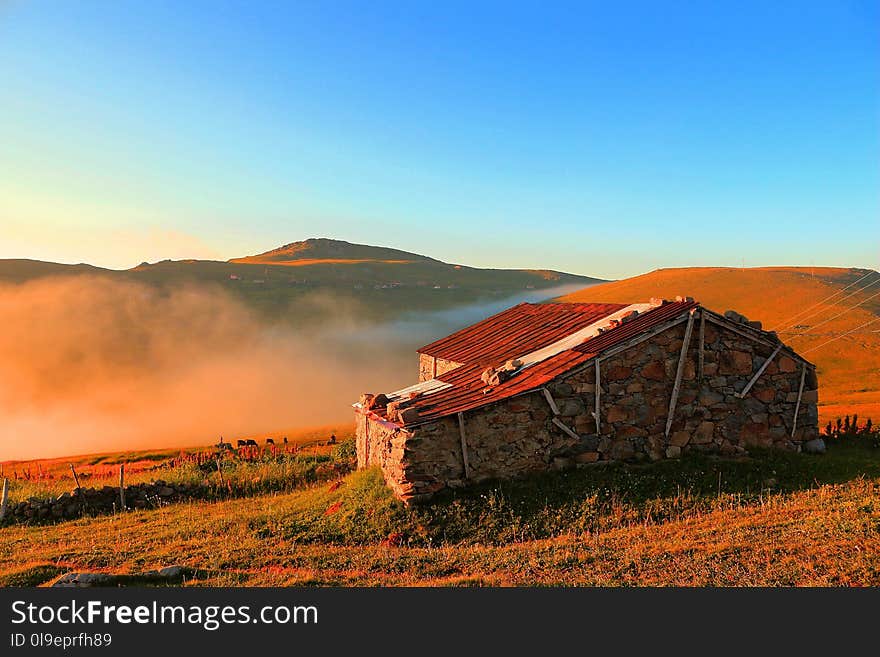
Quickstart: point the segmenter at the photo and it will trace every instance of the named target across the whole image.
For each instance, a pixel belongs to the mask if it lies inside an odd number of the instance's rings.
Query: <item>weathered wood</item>
[[[600,408],[601,398],[601,383],[600,364],[600,360],[596,358],[595,367],[595,409],[594,414],[596,425],[596,434],[600,436],[601,430]]]
[[[0,497],[0,522],[4,519],[6,515],[8,504],[8,500],[9,482],[8,478],[4,478],[3,481],[2,493],[2,497]]]
[[[652,329],[644,332],[635,337],[605,351],[596,360],[605,360],[640,343],[650,339],[655,336],[687,320],[687,316],[683,315],[658,325]],[[590,366],[590,362],[580,367],[572,369],[570,373],[575,373]]]
[[[741,326],[723,317],[717,315],[711,312],[707,312],[706,316],[707,320],[721,327],[732,331],[752,341],[767,346],[774,347],[780,343],[765,339],[760,337],[746,330],[739,328]],[[787,348],[786,353],[801,362],[806,362],[804,358]]]
[[[665,436],[668,438],[673,421],[674,413],[680,389],[687,352],[693,329],[694,315],[692,311],[688,317],[685,333],[676,372],[673,389],[671,395],[665,431]]]
[[[457,413],[459,425],[462,456],[464,474],[466,479],[470,479],[470,470],[468,456],[468,452],[466,440],[466,433],[465,429],[464,416],[463,412]]]
[[[121,463],[119,473],[119,487],[120,509],[121,511],[125,511],[126,507],[125,496],[125,491],[124,474],[125,468],[124,464]]]
[[[545,386],[542,390],[543,394],[549,405],[554,415],[559,415],[560,413],[559,409],[556,403],[549,390]]]
[[[797,426],[797,420],[803,391],[805,382],[806,369],[806,365],[802,363],[802,367],[799,387],[792,425],[791,437],[794,437]]]
[[[571,437],[577,440],[580,440],[580,436],[557,418],[555,416],[552,420],[552,423],[558,427],[564,432]]]
[[[432,378],[436,379],[437,373],[437,358],[433,356],[432,357]]]
[[[754,384],[763,373],[777,354],[781,349],[783,345],[779,344],[770,355],[750,380],[742,391],[734,395],[739,398],[744,398],[748,393]]]
[[[701,382],[704,375],[705,336],[705,311],[701,308],[700,313],[699,340],[698,373],[698,381]]]
[[[72,473],[75,483],[76,488],[79,489],[81,488],[79,480],[76,472],[74,467],[72,463],[69,463],[69,467]]]

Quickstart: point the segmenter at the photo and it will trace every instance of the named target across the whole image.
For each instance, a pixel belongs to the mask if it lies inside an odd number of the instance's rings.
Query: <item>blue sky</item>
[[[165,2],[16,0],[0,6],[0,255],[126,267],[167,257],[230,258],[316,235],[391,246],[478,266],[551,268],[606,277],[624,277],[660,267],[706,265],[828,265],[878,267],[880,239],[880,18],[877,2],[649,3],[353,3]]]

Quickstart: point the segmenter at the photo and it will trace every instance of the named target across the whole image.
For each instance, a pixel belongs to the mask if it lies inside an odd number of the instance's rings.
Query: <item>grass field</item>
[[[643,301],[652,297],[673,298],[677,295],[693,297],[710,309],[721,312],[731,308],[762,322],[765,329],[778,330],[781,339],[817,365],[820,383],[820,424],[847,414],[856,413],[862,417],[880,417],[880,321],[863,327],[880,316],[880,274],[858,269],[777,267],[741,269],[729,268],[691,268],[659,270],[624,280],[597,285],[561,298],[562,301],[629,302]],[[850,335],[832,340],[849,331],[856,331]],[[845,288],[867,275],[861,283]]]
[[[95,571],[134,574],[169,565],[182,565],[192,585],[863,585],[880,585],[880,446],[867,438],[836,441],[824,457],[762,451],[740,461],[698,457],[646,466],[616,464],[481,486],[467,493],[457,493],[428,506],[408,509],[391,496],[375,468],[297,490],[210,501],[173,504],[158,509],[84,519],[46,526],[11,526],[0,529],[0,585],[40,585],[67,571]]]

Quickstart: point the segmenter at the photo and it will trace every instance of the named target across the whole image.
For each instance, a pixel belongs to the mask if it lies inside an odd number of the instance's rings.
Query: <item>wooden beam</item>
[[[470,470],[468,458],[468,453],[466,439],[466,435],[463,412],[458,412],[457,415],[459,424],[462,458],[465,479],[470,479]]]
[[[77,489],[80,489],[80,483],[78,477],[78,476],[72,463],[69,463],[69,467],[72,473],[75,483]]]
[[[693,328],[694,314],[690,313],[688,318],[677,368],[673,389],[671,396],[665,430],[665,436],[668,438],[672,424],[677,400],[679,395],[684,366]]]
[[[119,474],[119,488],[120,506],[120,510],[124,512],[126,507],[125,496],[124,469],[124,464],[121,464]]]
[[[560,414],[559,409],[549,390],[545,386],[541,389],[544,396],[548,403],[555,417]]]
[[[773,342],[755,335],[741,328],[738,324],[709,312],[706,318],[717,325],[730,330],[746,338],[763,345],[772,347],[776,346],[777,342]],[[807,361],[789,349],[787,350],[792,356],[803,362]]]
[[[700,313],[699,340],[698,373],[698,381],[701,383],[704,375],[704,363],[705,341],[705,311],[701,308]]]
[[[436,380],[437,372],[437,358],[434,356],[432,356],[432,378]]]
[[[595,409],[594,414],[596,425],[596,434],[600,436],[601,430],[600,410],[601,392],[600,361],[598,358],[595,363]]]
[[[800,382],[792,425],[791,437],[793,438],[796,430],[798,414],[805,382],[806,369],[806,365],[802,363]]]
[[[554,417],[551,422],[558,427],[564,432],[571,437],[577,440],[580,440],[580,436],[563,423],[558,418]]]
[[[734,394],[741,399],[744,398],[757,380],[763,373],[780,350],[782,348],[782,344],[780,343],[765,361],[745,387],[741,392]]]
[[[605,360],[615,355],[651,338],[668,329],[686,321],[687,317],[685,314],[658,325],[650,330],[640,334],[633,338],[603,352],[596,360]],[[573,369],[572,373],[579,370]]]
[[[8,478],[4,478],[3,481],[2,494],[2,498],[0,498],[0,521],[4,520],[7,510],[8,503],[8,499],[9,483]]]

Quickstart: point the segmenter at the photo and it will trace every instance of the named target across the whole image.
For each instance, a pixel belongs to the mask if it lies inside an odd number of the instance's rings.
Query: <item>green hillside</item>
[[[421,255],[398,250],[325,239],[310,239],[289,244],[262,254],[224,261],[186,260],[145,263],[128,270],[111,270],[85,265],[67,265],[29,260],[0,260],[0,282],[19,283],[47,276],[94,275],[141,282],[165,288],[191,283],[210,284],[221,287],[266,314],[273,317],[294,315],[297,302],[329,293],[335,302],[358,304],[366,315],[381,318],[409,311],[439,310],[480,301],[505,298],[529,290],[549,289],[564,285],[590,285],[601,280],[549,270],[482,269],[446,263]]]

